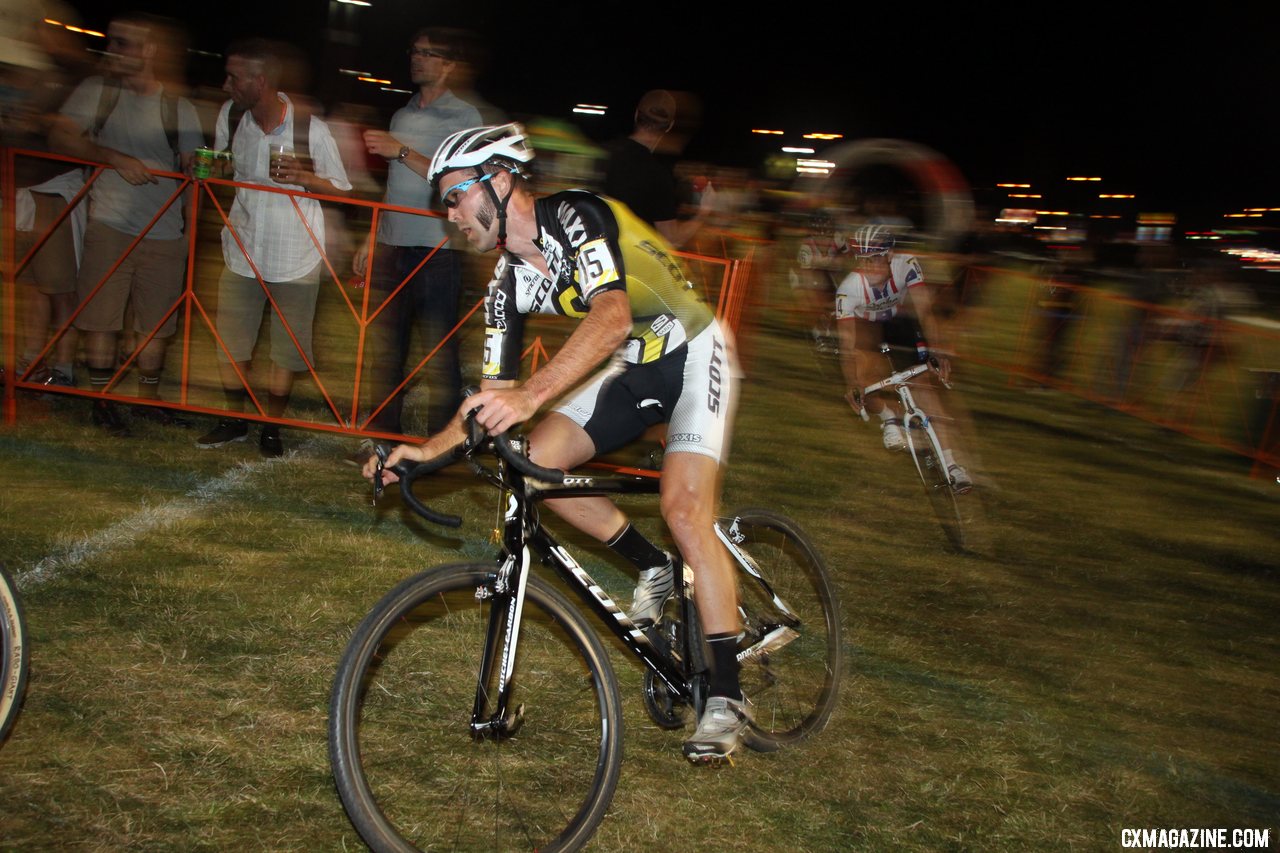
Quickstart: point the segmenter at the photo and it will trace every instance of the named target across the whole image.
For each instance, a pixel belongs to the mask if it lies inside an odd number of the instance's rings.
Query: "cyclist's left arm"
[[[933,310],[933,301],[929,286],[922,282],[909,290],[911,308],[924,334],[929,346],[930,355],[936,360],[939,374],[944,382],[948,380],[950,372],[950,362],[947,354],[948,349]]]

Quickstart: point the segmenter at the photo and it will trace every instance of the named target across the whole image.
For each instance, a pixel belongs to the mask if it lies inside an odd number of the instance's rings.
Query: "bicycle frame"
[[[514,717],[508,714],[525,592],[533,554],[552,567],[562,580],[639,661],[658,676],[677,700],[690,704],[694,699],[689,677],[699,671],[702,655],[694,649],[694,636],[700,637],[695,609],[681,582],[676,584],[679,611],[686,627],[681,650],[671,649],[658,632],[641,630],[588,573],[541,525],[536,505],[539,500],[607,495],[658,493],[660,480],[646,477],[566,477],[563,485],[535,485],[510,466],[504,466],[503,486],[508,492],[504,523],[503,544],[483,656],[477,678],[477,689],[471,724],[472,738],[503,737],[513,734],[521,724],[521,708],[517,708]],[[493,712],[488,714],[489,685],[496,660],[500,662]]]
[[[504,472],[497,478],[508,492],[504,521],[503,548],[494,586],[495,591],[477,683],[471,723],[472,738],[506,737],[518,730],[523,718],[518,707],[513,717],[509,712],[525,591],[534,554],[547,564],[636,658],[665,684],[673,700],[687,704],[695,703],[693,676],[707,669],[696,608],[686,589],[687,578],[674,585],[682,625],[680,648],[672,649],[659,631],[640,629],[576,560],[541,524],[535,504],[544,499],[629,494],[657,494],[661,485],[657,478],[568,476],[562,484],[533,486],[531,480],[507,464]],[[736,655],[742,664],[770,653],[797,638],[801,620],[777,593],[749,554],[741,548],[735,522],[727,531],[717,521],[714,530],[734,560],[766,590],[785,622]],[[500,660],[493,711],[488,712],[493,666]]]
[[[912,431],[913,423],[925,433],[934,451],[941,457],[942,445],[932,425],[931,417],[916,405],[909,386],[910,380],[931,369],[930,363],[922,363],[898,372],[863,389],[862,394],[864,398],[880,390],[889,389],[896,393],[903,407],[902,424],[915,466],[922,481],[928,482],[924,472],[920,467],[919,457],[914,451],[916,445]],[[950,483],[949,472],[947,478]]]

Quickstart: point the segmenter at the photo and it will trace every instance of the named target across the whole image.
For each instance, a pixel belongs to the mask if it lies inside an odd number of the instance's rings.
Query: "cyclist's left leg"
[[[530,457],[534,463],[544,466],[569,470],[585,463],[597,455],[594,442],[583,428],[561,413],[553,411],[540,421],[529,437]],[[570,524],[602,541],[607,541],[627,523],[626,515],[610,500],[604,496],[566,499],[546,500],[545,504]]]

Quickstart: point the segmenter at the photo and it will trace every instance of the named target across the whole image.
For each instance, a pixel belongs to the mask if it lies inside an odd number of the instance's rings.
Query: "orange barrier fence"
[[[321,201],[327,217],[341,228],[351,221],[368,228],[361,240],[369,250],[363,281],[372,282],[379,218],[388,211],[435,217],[441,214],[340,196],[311,194],[217,179],[195,180],[176,173],[157,171],[151,174],[177,182],[166,203],[26,366],[18,371],[18,318],[21,287],[15,283],[58,226],[86,199],[92,186],[103,174],[105,166],[54,155],[6,149],[0,165],[0,183],[4,189],[4,409],[6,423],[17,417],[17,390],[34,390],[217,415],[232,414],[223,406],[216,354],[233,368],[253,410],[243,418],[323,431],[388,438],[407,437],[369,429],[374,418],[399,393],[418,383],[423,370],[446,344],[434,343],[386,399],[370,400],[364,386],[371,356],[371,327],[423,266],[448,240],[435,247],[385,298],[375,304],[370,286],[351,288],[341,273],[350,245],[331,228],[322,242],[299,205],[300,198]],[[181,290],[157,325],[140,333],[123,354],[109,383],[101,390],[47,385],[34,381],[36,367],[48,360],[63,335],[72,334],[76,318],[173,204],[185,207],[187,262]],[[235,363],[209,306],[224,264],[218,235],[225,230],[251,267],[273,313],[305,364],[310,385],[309,402],[296,403],[287,417],[270,417],[250,377]],[[255,259],[232,223],[227,204],[218,194],[225,189],[278,194],[287,197],[321,260],[321,306],[316,309],[315,360],[310,359],[266,283]],[[42,235],[36,235],[31,249],[18,258],[15,222],[15,159],[29,156],[88,167],[86,184]],[[750,251],[744,259],[681,253],[681,258],[719,317],[732,328],[739,321],[752,264]],[[157,400],[119,393],[119,385],[144,349],[175,314],[182,322],[166,360],[165,377],[177,380],[177,397]],[[573,325],[547,326],[531,317],[532,338],[523,354],[534,371],[549,359]],[[447,340],[466,339],[482,322],[482,297],[466,298]]]
[[[1118,410],[1252,459],[1254,476],[1280,467],[1280,332],[1256,320],[1203,315],[1175,305],[1155,304],[1127,297],[1097,286],[986,267],[969,268],[962,283],[966,308],[958,312],[957,346],[963,358],[1008,372],[1011,380],[1059,390]]]
[[[953,259],[920,254],[948,343],[963,360],[1007,373],[1010,382],[1030,389],[1052,388],[1137,417],[1251,459],[1253,477],[1274,474],[1280,467],[1280,332],[1275,324],[1253,318],[1207,317],[1181,306],[1154,304],[1126,297],[1103,287],[1044,277],[1035,266],[1027,270],[974,266],[953,277]],[[768,286],[753,288],[750,303],[766,323],[780,324],[806,337],[833,335],[830,297],[821,291],[798,288],[788,282],[795,255],[783,242],[772,254]],[[815,345],[816,369],[829,372],[834,365],[830,351]],[[830,381],[842,383],[838,373]]]

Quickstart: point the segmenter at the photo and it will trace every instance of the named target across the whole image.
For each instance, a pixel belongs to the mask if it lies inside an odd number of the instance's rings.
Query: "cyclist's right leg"
[[[884,376],[884,360],[878,349],[884,339],[883,324],[851,317],[840,320],[841,346],[846,380],[850,387],[860,389]],[[906,440],[900,415],[896,407],[878,394],[872,394],[861,401],[869,414],[874,416],[881,431],[884,448],[893,451],[906,450]]]

